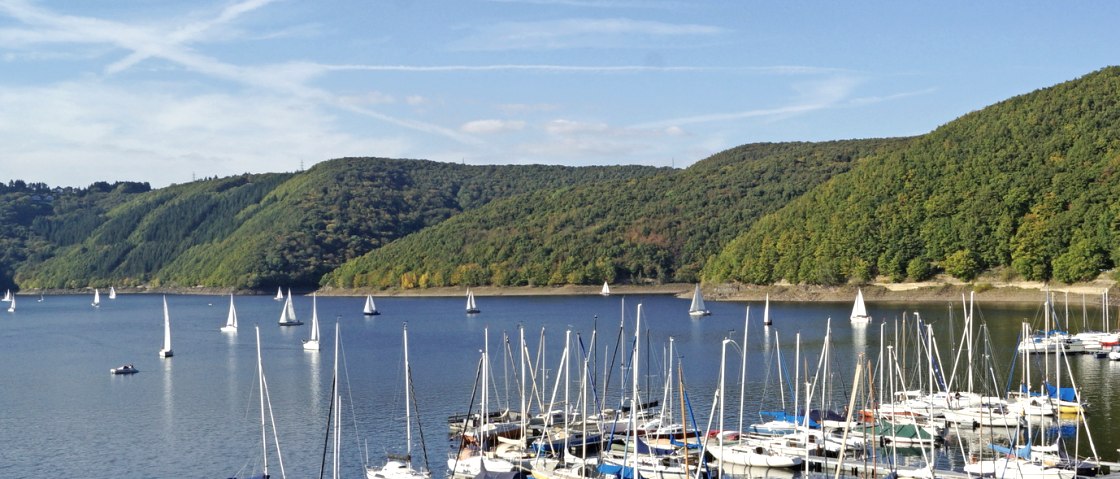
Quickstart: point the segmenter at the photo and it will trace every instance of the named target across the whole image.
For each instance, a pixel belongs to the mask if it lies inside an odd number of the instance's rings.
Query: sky
[[[332,158],[359,156],[422,159],[469,164],[650,165],[682,168],[728,148],[754,142],[812,141],[918,135],[987,105],[1120,63],[1119,2],[952,1],[936,2],[862,1],[857,2],[640,0],[191,0],[0,0],[0,181],[17,179],[57,186],[87,186],[96,181],[148,181],[155,188],[214,176],[295,171]]]

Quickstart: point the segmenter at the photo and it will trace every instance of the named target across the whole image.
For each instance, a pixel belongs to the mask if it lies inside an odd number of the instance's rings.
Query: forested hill
[[[834,175],[847,170],[861,157],[900,147],[907,141],[895,139],[806,143],[750,144],[722,152],[683,170],[662,171],[657,175],[538,191],[492,203],[385,246],[348,263],[324,278],[323,285],[335,287],[409,288],[454,285],[526,285],[593,284],[605,281],[642,282],[695,281],[706,260],[763,214],[776,209]]]
[[[20,288],[76,288],[108,285],[133,286],[265,288],[279,286],[315,286],[323,275],[349,259],[494,200],[543,189],[548,190],[593,182],[637,178],[658,173],[651,167],[470,166],[419,160],[347,158],[323,162],[304,172],[289,174],[247,175],[201,181],[135,194],[104,206],[58,210],[46,204],[20,241],[24,246],[19,255],[12,255],[16,281]]]
[[[1068,282],[1093,278],[1120,261],[1120,96],[1120,68],[1110,67],[1063,84],[1022,95],[970,114],[910,142],[905,148],[883,153],[836,177],[759,221],[704,267],[704,278],[709,281],[836,283],[882,275],[898,280],[923,278],[939,270],[968,281],[982,270],[995,268],[1007,275],[1032,280],[1055,279]]]

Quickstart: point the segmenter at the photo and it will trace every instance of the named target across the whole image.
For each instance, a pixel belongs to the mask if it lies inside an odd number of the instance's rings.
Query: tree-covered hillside
[[[1089,279],[1120,262],[1120,183],[1120,168],[1120,68],[1110,67],[1073,81],[1016,97],[960,118],[908,143],[907,147],[877,155],[757,222],[704,268],[706,281],[779,282],[831,284],[883,275],[896,280],[907,278],[921,279],[940,269],[967,281],[986,268],[1004,267],[1026,279],[1072,281]]]
[[[666,170],[652,176],[539,191],[495,202],[378,249],[344,265],[324,278],[323,284],[336,287],[423,287],[468,284],[524,285],[589,284],[603,282],[694,281],[707,259],[764,213],[777,208],[839,172],[846,171],[859,157],[900,146],[905,140],[862,140],[818,143],[751,144],[723,152],[683,170]]]
[[[16,279],[23,288],[72,288],[101,285],[202,286],[245,288],[317,285],[321,276],[344,262],[392,241],[497,199],[541,189],[552,189],[592,182],[640,177],[657,171],[650,167],[470,166],[427,161],[362,158],[347,158],[323,162],[306,171],[294,174],[247,175],[194,182],[140,194],[100,215],[51,219],[60,222],[84,221],[85,234],[52,248],[42,247],[43,262],[26,262],[17,269]]]

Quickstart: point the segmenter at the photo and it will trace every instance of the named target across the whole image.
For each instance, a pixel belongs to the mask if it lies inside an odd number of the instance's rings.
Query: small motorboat
[[[127,364],[114,368],[110,368],[111,374],[133,374],[139,372],[132,364]]]

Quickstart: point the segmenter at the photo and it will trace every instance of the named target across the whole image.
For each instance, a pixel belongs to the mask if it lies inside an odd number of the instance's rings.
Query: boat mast
[[[258,369],[258,374],[260,393],[260,418],[262,441],[262,455],[263,475],[268,478],[268,464],[267,441],[265,414],[265,394],[263,366],[261,358],[261,350],[260,343],[259,326],[255,326],[256,340],[256,346]]]

